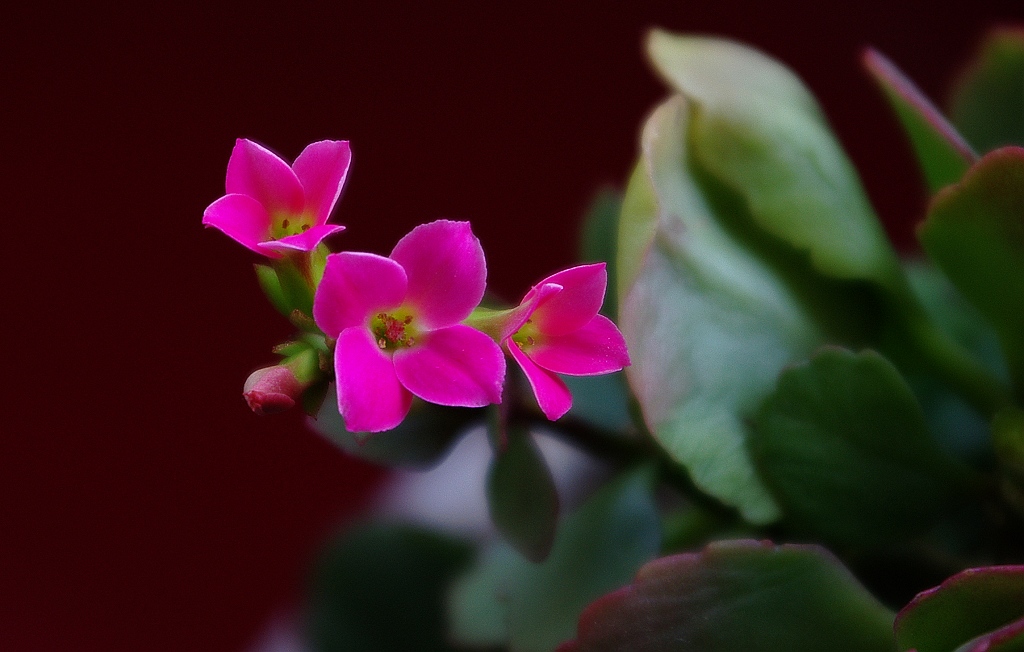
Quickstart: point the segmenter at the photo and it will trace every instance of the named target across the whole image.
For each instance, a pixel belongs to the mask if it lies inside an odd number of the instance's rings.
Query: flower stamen
[[[409,347],[415,343],[413,329],[410,327],[413,321],[413,317],[409,315],[403,316],[395,316],[384,312],[380,312],[372,318],[371,329],[376,339],[378,347],[384,350],[394,350],[400,347]]]
[[[511,337],[512,341],[522,350],[526,347],[534,346],[538,340],[534,336],[540,337],[537,327],[533,324],[532,319],[528,319],[519,330],[514,333]]]

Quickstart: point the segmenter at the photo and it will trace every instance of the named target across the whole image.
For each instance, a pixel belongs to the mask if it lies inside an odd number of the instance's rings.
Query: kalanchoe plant
[[[498,538],[482,543],[414,526],[365,526],[337,540],[317,567],[308,608],[310,646],[322,650],[702,651],[789,650],[972,652],[1024,650],[1024,138],[1024,31],[994,31],[956,83],[950,120],[884,54],[868,49],[862,61],[906,131],[930,199],[918,234],[927,260],[902,260],[891,247],[848,160],[810,92],[787,67],[750,47],[720,39],[653,32],[647,53],[671,92],[642,127],[639,158],[621,200],[602,198],[585,226],[586,261],[537,282],[517,306],[483,305],[486,269],[480,244],[467,223],[439,220],[413,229],[388,256],[350,252],[328,255],[320,234],[348,169],[347,145],[316,143],[292,167],[255,144],[240,140],[229,166],[227,196],[211,205],[204,220],[273,260],[256,268],[260,286],[299,332],[276,349],[283,361],[253,373],[243,391],[254,412],[271,413],[301,402],[315,416],[314,426],[350,453],[389,465],[429,466],[441,460],[459,436],[487,436],[493,453],[484,490]],[[536,431],[555,435],[603,463],[610,477],[578,506],[563,500]],[[621,329],[600,312],[609,280]],[[334,381],[337,400],[320,402]]]

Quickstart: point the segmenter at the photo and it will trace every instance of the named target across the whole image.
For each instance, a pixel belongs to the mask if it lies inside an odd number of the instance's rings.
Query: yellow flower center
[[[307,215],[280,214],[273,217],[271,223],[271,231],[270,235],[272,240],[277,240],[304,232],[310,229],[313,224],[313,220],[311,216]]]
[[[532,346],[538,342],[541,336],[540,332],[529,318],[520,329],[511,336],[512,341],[521,349]]]
[[[378,345],[382,350],[393,351],[401,347],[409,347],[414,345],[417,333],[413,325],[413,316],[403,312],[390,313],[380,312],[372,318],[370,327]]]

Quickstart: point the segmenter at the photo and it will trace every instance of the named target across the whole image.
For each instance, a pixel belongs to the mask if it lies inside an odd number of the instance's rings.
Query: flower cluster
[[[599,314],[608,281],[604,264],[581,265],[556,273],[532,288],[517,307],[502,311],[480,307],[486,287],[486,264],[483,250],[468,222],[440,220],[418,226],[400,240],[388,257],[360,252],[328,253],[322,240],[345,227],[326,224],[345,182],[351,157],[347,141],[322,141],[309,145],[291,165],[258,144],[240,138],[230,156],[225,195],[208,206],[202,221],[270,260],[276,277],[269,283],[304,332],[302,337],[278,349],[287,358],[280,364],[254,372],[246,383],[245,396],[254,412],[267,413],[290,408],[311,385],[334,376],[338,406],[349,431],[378,432],[394,428],[406,417],[414,397],[439,405],[477,407],[501,402],[506,375],[505,353],[519,365],[531,385],[541,411],[553,421],[571,408],[572,394],[557,374],[592,375],[615,372],[630,363],[623,337],[610,319]],[[291,306],[281,288],[294,281],[294,269],[313,295],[311,315],[305,313],[300,301]]]

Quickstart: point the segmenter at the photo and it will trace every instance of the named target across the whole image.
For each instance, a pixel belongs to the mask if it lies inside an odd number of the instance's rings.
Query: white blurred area
[[[489,518],[485,492],[487,475],[492,453],[484,427],[471,429],[461,437],[441,464],[425,472],[398,471],[377,496],[373,511],[376,516],[389,520],[414,523],[481,541],[486,541],[498,536]],[[603,480],[608,471],[603,464],[556,438],[542,432],[536,432],[534,438],[553,476],[558,492],[563,513],[578,504]]]
[[[486,497],[486,478],[493,454],[484,427],[475,427],[463,434],[440,464],[426,471],[397,470],[392,472],[390,477],[374,498],[369,513],[373,518],[396,522],[412,523],[483,543],[499,536],[489,518]],[[559,496],[562,515],[570,512],[606,479],[610,472],[607,466],[557,438],[538,430],[532,434],[552,474]],[[293,612],[278,612],[270,621],[248,652],[307,652],[300,631],[300,616]]]

